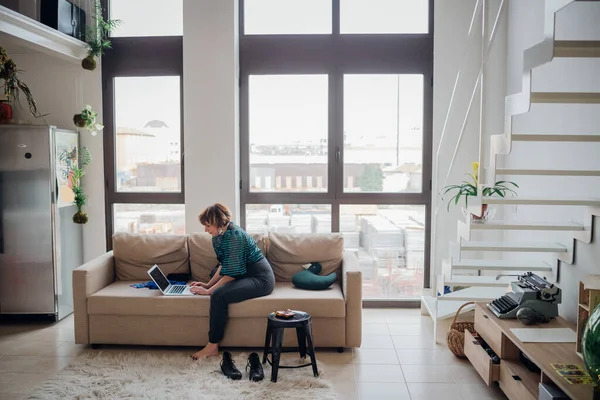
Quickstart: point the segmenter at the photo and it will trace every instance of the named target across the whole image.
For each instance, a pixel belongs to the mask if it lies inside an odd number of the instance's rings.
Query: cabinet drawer
[[[475,309],[475,315],[474,319],[475,329],[479,335],[483,338],[499,357],[504,358],[503,350],[501,345],[502,343],[502,332],[498,325],[491,319],[477,306]]]
[[[487,385],[490,386],[494,382],[499,380],[500,374],[500,364],[493,364],[490,357],[475,338],[472,333],[465,329],[464,352],[468,359]]]
[[[539,397],[530,391],[537,389],[532,386],[538,384],[525,376],[521,377],[510,365],[510,363],[503,360],[500,365],[500,377],[499,384],[501,389],[510,400],[537,400]],[[531,389],[527,387],[528,383],[531,387]]]

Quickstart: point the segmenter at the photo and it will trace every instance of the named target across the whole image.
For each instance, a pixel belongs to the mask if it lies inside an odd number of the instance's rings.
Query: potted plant
[[[60,156],[60,161],[65,163],[66,167],[62,172],[64,177],[69,182],[69,186],[73,192],[74,196],[73,204],[77,207],[77,212],[72,216],[73,223],[84,224],[88,222],[88,215],[82,211],[82,208],[86,203],[88,197],[85,194],[81,185],[81,179],[85,174],[84,167],[92,163],[91,154],[87,148],[83,146],[78,155],[77,148],[73,148],[71,151],[64,150]]]
[[[94,13],[92,17],[93,22],[88,26],[86,26],[85,39],[88,50],[88,56],[82,60],[82,67],[87,70],[94,70],[97,64],[95,58],[103,55],[105,50],[111,48],[111,43],[108,38],[110,33],[121,24],[121,20],[104,20],[102,13],[102,5],[100,0],[94,0]]]
[[[25,96],[31,113],[36,119],[44,116],[38,111],[36,102],[28,86],[19,78],[18,74],[22,72],[17,67],[15,63],[8,55],[4,47],[0,46],[0,78],[4,81],[3,86],[5,98],[2,104],[2,108],[3,120],[12,118],[12,108],[8,103],[12,98],[20,107],[20,97],[21,91]]]
[[[465,199],[465,209],[468,205],[468,199],[471,195],[474,197],[478,195],[478,190],[479,184],[478,180],[479,162],[472,162],[472,173],[465,174],[471,178],[470,181],[464,181],[458,185],[449,185],[444,188],[442,195],[445,195],[450,192],[455,191],[455,192],[449,200],[447,206],[448,211],[451,204],[459,205],[458,204],[463,195]],[[508,193],[517,194],[510,186],[519,187],[516,183],[508,181],[498,181],[491,187],[484,186],[481,195],[484,196],[490,196],[497,195],[504,198]],[[471,215],[473,219],[480,220],[484,218],[487,210],[487,204],[483,204],[481,216]]]
[[[91,135],[95,136],[99,130],[102,130],[104,126],[101,124],[96,122],[97,113],[94,111],[90,105],[86,105],[80,113],[74,115],[73,119],[74,125],[80,128],[85,128],[89,131]]]

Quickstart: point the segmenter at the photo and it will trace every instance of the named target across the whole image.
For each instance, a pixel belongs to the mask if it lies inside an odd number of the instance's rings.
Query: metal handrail
[[[501,18],[504,14],[505,6],[505,0],[502,0],[495,19],[490,36],[486,43],[485,50],[475,84],[474,84],[468,107],[464,117],[459,136],[457,140],[451,161],[442,187],[446,186],[455,161],[457,154],[466,126],[469,114],[471,110],[477,88],[481,81],[483,70],[487,62],[497,31],[498,24]],[[436,155],[436,161],[439,157],[446,132],[447,125],[453,102],[455,93],[463,65],[462,64],[458,71],[448,109]],[[438,217],[441,201],[438,201],[433,216],[432,248],[435,248],[437,235],[436,234],[438,222]],[[469,36],[467,40],[468,45],[473,26],[473,22],[478,13],[479,5],[479,0],[475,6],[474,12],[469,31]],[[436,183],[435,194],[439,195],[438,187],[439,162],[436,162],[434,175],[436,179]],[[433,283],[431,287],[434,292],[434,297],[436,296],[435,271],[435,264],[432,263],[432,279]],[[480,131],[480,140],[483,140],[482,135]],[[469,52],[467,51],[465,55],[465,59]]]
[[[442,133],[440,137],[440,141],[438,145],[438,149],[436,153],[436,159],[438,159],[442,143],[445,137],[449,118],[454,103],[454,99],[463,67],[462,63],[456,76],[447,112],[442,130]],[[473,12],[467,36],[467,41],[465,44],[465,48],[463,52],[463,58],[462,62],[465,63],[470,52],[471,47],[469,45],[469,40],[471,39],[473,31],[474,23],[479,11],[481,0],[477,0]],[[437,171],[438,165],[436,162],[436,173],[435,175],[437,179]]]
[[[443,186],[446,186],[455,160],[462,137],[466,128],[468,118],[476,92],[477,87],[480,83],[483,84],[483,82],[480,82],[485,65],[489,57],[491,48],[497,31],[497,26],[500,20],[505,0],[502,0],[497,14],[494,23],[491,33],[490,38],[487,43],[484,56],[479,70],[477,79],[474,85],[468,108],[465,114],[458,139],[456,143],[455,149]],[[438,147],[438,156],[441,149],[441,147]],[[437,207],[439,209],[439,202]],[[480,135],[480,140],[482,139]],[[436,167],[440,164],[438,163]]]

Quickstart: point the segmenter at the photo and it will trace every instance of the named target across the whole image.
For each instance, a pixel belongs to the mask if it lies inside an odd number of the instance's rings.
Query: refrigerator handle
[[[4,218],[0,217],[0,254],[4,254],[4,236],[3,223],[3,219]]]

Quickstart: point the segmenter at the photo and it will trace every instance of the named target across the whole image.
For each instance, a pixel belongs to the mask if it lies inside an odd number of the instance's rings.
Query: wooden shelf
[[[528,398],[537,399],[538,385],[543,379],[546,383],[551,381],[573,400],[592,400],[594,385],[572,384],[568,383],[551,365],[557,363],[582,365],[583,362],[576,352],[575,343],[550,343],[522,342],[512,333],[511,328],[523,328],[523,324],[515,319],[498,319],[484,303],[476,303],[475,314],[481,313],[482,318],[475,320],[475,330],[490,344],[490,336],[483,325],[488,324],[501,336],[500,348],[493,350],[500,355],[502,365],[511,370],[521,378],[521,392],[510,391],[516,387],[507,387],[506,390],[510,392],[509,398],[514,399]],[[538,325],[531,328],[564,328],[575,329],[574,325],[560,317],[556,317],[546,324]],[[518,358],[518,352],[522,352],[529,360],[540,368],[541,372],[530,372]],[[500,387],[503,387],[502,383],[504,378],[501,371],[500,378]]]
[[[584,329],[590,314],[600,302],[600,275],[586,275],[579,284],[577,318],[577,327],[576,352],[582,359],[583,357],[581,350],[581,343]]]
[[[72,63],[80,63],[82,59],[86,57],[87,53],[87,48],[85,43],[58,31],[28,17],[3,6],[0,6],[0,43],[7,48],[8,52],[27,53],[44,53],[53,57]]]

